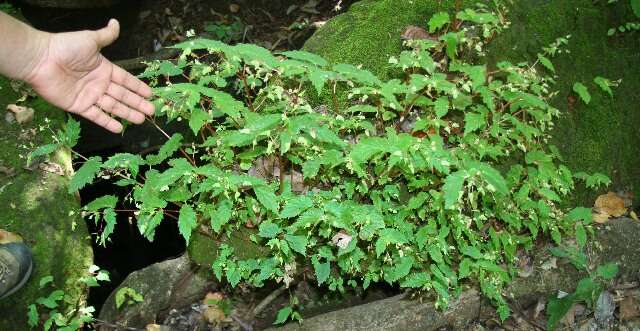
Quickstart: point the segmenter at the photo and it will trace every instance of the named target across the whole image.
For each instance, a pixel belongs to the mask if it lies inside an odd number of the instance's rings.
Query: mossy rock
[[[32,250],[34,255],[35,268],[30,280],[25,287],[0,303],[0,309],[3,317],[0,321],[0,330],[18,330],[27,329],[27,307],[40,297],[49,295],[51,288],[39,289],[39,278],[50,275],[54,277],[55,288],[65,291],[65,301],[68,307],[84,304],[88,293],[86,286],[78,280],[85,275],[93,260],[93,254],[89,234],[79,210],[80,204],[77,195],[67,193],[68,175],[72,173],[70,151],[60,150],[51,157],[51,161],[59,165],[65,176],[40,170],[37,166],[34,170],[24,169],[27,153],[36,146],[50,142],[51,136],[49,129],[38,130],[42,127],[48,127],[55,131],[65,122],[66,115],[40,99],[25,104],[35,109],[35,116],[33,121],[22,126],[17,123],[8,123],[4,117],[7,104],[13,103],[20,97],[11,87],[7,79],[0,77],[0,129],[4,133],[0,137],[0,165],[12,172],[10,175],[0,172],[0,200],[3,207],[0,217],[0,229],[4,229],[21,235]]]
[[[611,37],[607,36],[608,29],[634,19],[627,1],[613,5],[587,0],[565,1],[517,1],[511,5],[507,16],[513,24],[489,45],[487,61],[490,65],[497,61],[508,60],[515,63],[523,61],[535,62],[537,53],[557,38],[571,34],[568,52],[553,59],[556,68],[558,96],[551,103],[564,113],[554,129],[554,143],[559,147],[567,165],[574,171],[601,172],[612,178],[616,189],[629,189],[635,192],[636,200],[640,200],[640,154],[636,145],[640,140],[640,114],[638,110],[640,82],[640,40],[638,33],[627,33]],[[402,52],[401,33],[407,25],[425,26],[430,16],[439,11],[454,12],[454,1],[372,0],[364,0],[355,4],[345,13],[330,20],[307,41],[303,49],[319,54],[332,63],[360,64],[382,78],[390,78],[388,58]],[[587,105],[579,101],[569,108],[568,100],[574,82],[581,81],[591,91],[592,101]],[[622,84],[614,90],[614,98],[609,97],[592,82],[597,75],[613,80],[622,79]],[[569,203],[592,204],[596,193],[579,187]],[[462,8],[472,5],[475,1],[462,1]]]

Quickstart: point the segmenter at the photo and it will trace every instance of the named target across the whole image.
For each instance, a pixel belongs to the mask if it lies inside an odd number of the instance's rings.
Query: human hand
[[[140,80],[114,64],[100,54],[100,50],[114,41],[119,36],[119,23],[113,18],[105,28],[95,31],[83,31],[64,33],[46,34],[45,49],[42,56],[27,76],[26,80],[38,94],[51,103],[69,112],[77,114],[115,133],[122,132],[122,124],[107,114],[109,113],[136,124],[144,123],[145,115],[154,115],[154,105],[146,100],[152,93],[150,87]]]

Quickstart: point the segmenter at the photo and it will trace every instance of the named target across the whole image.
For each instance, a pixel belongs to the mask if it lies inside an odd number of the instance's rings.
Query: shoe
[[[31,250],[21,241],[20,242],[0,243],[0,301],[22,288],[29,278],[33,269],[33,262]]]

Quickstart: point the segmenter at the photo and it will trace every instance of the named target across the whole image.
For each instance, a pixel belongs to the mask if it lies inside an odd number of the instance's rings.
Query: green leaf
[[[448,113],[449,109],[449,101],[448,97],[439,97],[438,99],[434,101],[434,107],[435,113],[438,118],[442,118],[443,117]]]
[[[465,135],[486,126],[487,123],[485,114],[472,112],[465,113],[465,128],[464,133]]]
[[[116,308],[119,309],[127,302],[131,304],[142,302],[144,300],[143,296],[133,289],[129,287],[123,287],[118,289],[115,296],[115,300]]]
[[[303,61],[313,64],[317,66],[324,67],[328,65],[328,63],[325,59],[318,55],[309,52],[297,50],[291,51],[285,51],[280,53],[291,59]]]
[[[30,304],[28,307],[27,318],[28,316],[28,325],[32,328],[36,327],[38,325],[39,319],[39,314],[37,310],[37,308],[35,304]]]
[[[46,144],[48,145],[44,145],[40,146],[30,153],[29,154],[27,160],[27,164],[30,165],[32,160],[35,158],[48,155],[54,152],[58,149],[60,145],[58,144]]]
[[[100,156],[95,156],[88,159],[80,168],[74,175],[69,184],[68,189],[69,193],[73,193],[79,190],[88,184],[92,182],[100,170],[102,164],[102,160]]]
[[[179,233],[184,237],[187,244],[188,244],[192,231],[197,225],[197,218],[196,214],[194,210],[190,205],[185,203],[182,206],[179,212],[179,216],[178,223]]]
[[[297,216],[309,208],[313,206],[313,201],[309,197],[305,196],[297,196],[292,199],[287,201],[284,206],[282,211],[280,213],[280,218],[291,218]]]
[[[299,236],[286,234],[285,237],[286,240],[294,251],[304,255],[306,254],[307,238],[304,236]]]
[[[160,149],[157,154],[151,154],[146,157],[146,161],[148,165],[156,165],[161,163],[172,156],[175,152],[179,150],[183,139],[183,136],[179,133],[174,133],[170,139],[166,141]]]
[[[232,214],[232,203],[228,200],[225,199],[217,204],[216,209],[211,209],[209,214],[212,228],[216,233],[219,233],[223,226],[228,223],[231,218]]]
[[[637,18],[640,18],[640,0],[630,0],[630,2],[632,9],[633,12]]]
[[[312,265],[313,265],[317,281],[318,281],[318,285],[320,285],[325,282],[328,278],[330,274],[330,262],[320,263],[317,256],[313,255],[311,261],[312,259]]]
[[[37,303],[46,307],[50,309],[54,309],[58,307],[58,301],[62,300],[64,297],[64,291],[60,290],[56,290],[49,294],[50,295],[46,297],[41,297],[36,300]]]
[[[613,279],[617,275],[619,271],[619,266],[615,263],[608,263],[608,264],[600,266],[597,267],[596,273],[598,276],[606,280]]]
[[[462,253],[477,260],[482,259],[484,258],[482,254],[478,248],[474,246],[466,246],[461,249],[461,253]]]
[[[204,111],[199,108],[194,108],[191,113],[189,120],[189,126],[192,130],[195,136],[200,130],[207,122],[211,120],[211,115],[207,112]]]
[[[586,86],[579,82],[575,82],[573,86],[573,91],[579,95],[579,96],[585,104],[589,104],[591,97]]]
[[[258,235],[264,238],[273,238],[277,235],[282,232],[282,230],[277,224],[269,222],[263,222],[265,223],[260,223],[259,227],[259,231]]]
[[[598,76],[594,78],[594,82],[604,91],[610,95],[612,98],[613,96],[613,92],[611,88],[612,85],[610,80],[607,79],[599,76]]]
[[[462,171],[458,171],[448,175],[445,179],[445,182],[443,186],[443,190],[445,202],[445,209],[452,209],[458,201],[463,195],[463,186],[467,176],[466,172]]]
[[[273,324],[283,324],[286,322],[293,312],[293,310],[291,306],[287,306],[279,310],[277,314],[276,319]]]
[[[145,164],[144,159],[140,156],[136,154],[124,153],[117,153],[105,161],[102,167],[106,169],[124,168],[129,170],[131,174],[134,179],[138,174],[140,166]]]
[[[253,187],[253,189],[259,202],[266,208],[274,213],[278,213],[279,209],[279,199],[270,187],[262,185]]]
[[[577,223],[576,223],[575,227],[576,237],[576,241],[578,245],[579,248],[583,248],[586,244],[586,240],[587,238],[585,229],[582,223],[581,222]]]
[[[555,69],[551,61],[546,57],[540,53],[538,53],[537,56],[540,63],[546,68],[551,71],[555,73]]]
[[[95,212],[105,208],[115,208],[115,206],[118,200],[115,196],[111,195],[107,195],[96,199],[84,206],[84,210],[89,211]]]
[[[446,12],[438,12],[432,16],[428,22],[429,32],[433,33],[439,29],[440,29],[450,22],[450,17],[448,13]]]
[[[54,277],[50,275],[49,275],[41,278],[39,282],[39,288],[41,289],[47,285],[48,284],[52,283],[54,279]]]

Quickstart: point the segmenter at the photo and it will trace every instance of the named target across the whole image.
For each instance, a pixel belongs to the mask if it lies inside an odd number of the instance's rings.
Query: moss
[[[188,254],[193,261],[200,265],[205,265],[209,266],[217,257],[217,253],[218,249],[221,244],[226,244],[234,249],[234,256],[240,259],[252,259],[266,257],[269,251],[266,247],[261,246],[251,241],[250,237],[258,233],[250,229],[242,228],[236,231],[233,231],[229,238],[222,236],[218,239],[214,239],[209,236],[199,233],[192,235],[188,249]]]
[[[488,63],[507,59],[513,62],[534,61],[538,52],[557,38],[571,33],[569,54],[563,54],[554,59],[558,79],[555,88],[560,92],[552,103],[564,113],[555,128],[553,143],[559,147],[568,166],[575,171],[602,172],[614,179],[614,189],[632,189],[640,200],[640,156],[637,145],[640,140],[640,113],[637,107],[640,102],[640,42],[637,33],[629,33],[613,37],[607,37],[607,29],[633,19],[627,3],[608,5],[590,0],[560,1],[537,0],[533,1],[518,1],[511,7],[508,16],[513,24],[490,45]],[[305,44],[305,50],[318,53],[331,62],[360,64],[381,77],[388,78],[390,74],[387,63],[389,56],[397,54],[401,51],[400,33],[409,24],[424,26],[433,13],[443,10],[452,11],[454,1],[365,0],[356,4],[346,13],[333,18]],[[575,81],[580,81],[589,87],[593,99],[588,106],[578,102],[569,110],[567,98]],[[622,85],[614,90],[614,99],[610,98],[592,82],[596,76],[623,80]],[[581,187],[572,196],[570,203],[592,204],[596,193]],[[464,1],[465,6],[473,1]]]
[[[68,177],[42,171],[36,169],[32,171],[24,169],[25,161],[24,157],[34,146],[49,142],[51,134],[49,130],[38,131],[38,127],[45,124],[45,118],[49,118],[49,126],[54,130],[60,128],[65,118],[65,114],[39,99],[26,104],[36,110],[34,121],[22,126],[16,123],[9,124],[2,117],[0,125],[3,134],[0,138],[0,164],[13,170],[13,176],[0,173],[0,200],[3,206],[0,218],[0,228],[20,234],[31,248],[34,254],[35,269],[31,279],[24,288],[5,300],[0,301],[0,310],[4,316],[0,321],[0,330],[27,329],[26,307],[38,298],[49,294],[50,289],[40,290],[37,282],[41,277],[49,275],[55,276],[55,288],[64,290],[68,304],[73,305],[86,301],[87,288],[78,282],[78,278],[85,275],[86,271],[92,262],[93,257],[88,230],[79,212],[79,202],[76,196],[67,192]],[[7,80],[0,77],[0,108],[3,114],[7,104],[15,102],[17,95],[11,88]],[[51,158],[62,165],[66,173],[71,173],[69,151],[60,150]]]

